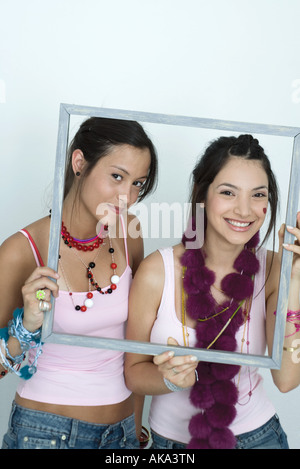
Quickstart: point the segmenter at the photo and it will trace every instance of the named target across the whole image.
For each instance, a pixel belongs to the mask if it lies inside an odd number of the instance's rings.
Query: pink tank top
[[[131,393],[125,385],[123,365],[124,361],[124,353],[116,351],[47,343],[43,347],[43,351],[38,360],[36,373],[28,381],[20,380],[17,391],[21,397],[41,402],[62,405],[77,405],[84,406],[107,405],[118,403],[128,398]],[[75,310],[67,291],[60,291],[56,301],[53,328],[55,332],[123,339],[125,335],[125,326],[128,315],[128,298],[132,277],[132,272],[128,262],[127,244],[124,229],[124,239],[127,264],[126,269],[120,277],[118,288],[110,295],[94,294],[94,307],[84,312]],[[20,231],[28,238],[38,265],[44,265],[31,237],[24,229]],[[75,292],[74,297],[79,304],[83,304],[87,292]],[[33,360],[31,355],[28,360]]]
[[[275,414],[275,409],[266,396],[263,387],[263,379],[258,373],[258,368],[242,366],[240,373],[235,379],[239,394],[237,409],[237,415],[230,427],[234,434],[238,435],[255,429],[267,422]],[[149,422],[152,429],[161,436],[187,444],[191,440],[188,428],[189,422],[192,416],[200,411],[190,404],[189,396],[190,390],[188,390],[153,396],[150,409]],[[151,342],[166,344],[169,336],[174,337],[180,345],[184,346],[182,325],[177,317],[175,309],[174,268],[173,248],[166,248],[159,251],[163,259],[165,271],[165,283],[160,306],[150,337]],[[250,314],[250,324],[244,332],[244,326],[241,327],[236,336],[238,345],[237,352],[241,352],[242,340],[244,336],[249,343],[248,349],[244,347],[243,353],[264,355],[266,347],[265,326],[265,291],[264,287],[265,279],[266,250],[260,249],[257,253],[260,264],[260,270],[255,278],[253,299]],[[188,328],[190,347],[194,347],[196,343],[195,329]],[[252,392],[251,398],[248,394]]]

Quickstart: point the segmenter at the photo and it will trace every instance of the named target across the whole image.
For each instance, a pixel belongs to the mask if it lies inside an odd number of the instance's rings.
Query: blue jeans
[[[139,443],[136,437],[135,428],[134,416],[130,416],[122,421],[112,425],[95,424],[53,414],[24,408],[13,403],[9,423],[8,432],[4,435],[2,449],[139,449]]]
[[[185,449],[186,445],[182,443],[172,440],[165,438],[151,430],[152,444],[151,448],[149,449]]]
[[[267,423],[255,430],[236,436],[237,443],[235,449],[289,449],[286,435],[281,426],[278,416],[274,415]],[[153,442],[152,449],[182,449],[186,448],[186,445],[172,440],[169,440],[159,435],[152,431],[152,440]]]
[[[236,449],[289,449],[287,438],[286,434],[281,426],[278,416],[274,415],[267,423],[257,429],[237,436],[236,438],[237,442]]]

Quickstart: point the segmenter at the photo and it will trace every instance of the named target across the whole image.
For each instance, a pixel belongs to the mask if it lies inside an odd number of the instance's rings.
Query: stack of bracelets
[[[300,310],[298,311],[294,311],[288,310],[287,313],[287,322],[294,324],[295,328],[295,329],[294,333],[291,334],[284,337],[289,337],[293,335],[298,332],[299,332],[300,328]]]
[[[291,337],[295,334],[300,331],[300,310],[296,311],[293,311],[288,309],[286,319],[287,323],[293,324],[295,328],[294,332],[288,335],[285,335],[285,338]],[[298,348],[296,347],[283,347],[283,351],[293,352]],[[276,311],[275,310],[274,315],[276,315]]]
[[[13,372],[25,379],[30,378],[36,371],[36,363],[39,356],[42,352],[41,333],[41,328],[32,333],[25,329],[23,325],[23,316],[24,310],[21,308],[15,310],[13,319],[8,324],[7,334],[8,338],[13,337],[17,339],[21,348],[21,354],[13,357],[9,352],[5,338],[2,338],[0,342],[0,363],[4,370],[0,373],[0,377],[4,377],[9,372]],[[27,366],[20,372],[21,365],[25,359],[26,352],[32,349],[38,349],[34,361],[28,366]]]

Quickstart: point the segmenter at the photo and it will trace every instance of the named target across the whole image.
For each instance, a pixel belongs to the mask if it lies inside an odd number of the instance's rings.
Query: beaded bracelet
[[[287,312],[286,321],[295,326],[295,331],[291,334],[285,336],[285,338],[293,336],[296,333],[300,331],[300,310],[294,311],[288,309]],[[276,315],[277,311],[274,311],[274,315]]]
[[[20,313],[8,323],[8,334],[18,340],[20,344],[21,349],[24,353],[30,349],[38,347],[41,337],[41,329],[39,329],[33,333],[24,328],[23,323],[23,312]]]
[[[24,361],[25,357],[25,352],[23,352],[19,355],[13,356],[12,357],[8,349],[7,344],[4,340],[2,344],[5,351],[6,357],[9,361],[15,365],[19,365],[20,364]]]
[[[287,313],[287,321],[295,326],[295,332],[289,335],[288,335],[284,337],[289,337],[293,335],[298,332],[299,332],[300,328],[300,310],[296,311],[288,310]]]
[[[13,319],[8,324],[8,336],[14,337],[19,341],[22,352],[19,356],[13,357],[10,354],[4,339],[2,339],[2,346],[3,350],[0,350],[0,356],[3,368],[7,370],[15,373],[25,379],[29,379],[36,371],[36,365],[38,358],[42,352],[41,333],[41,328],[34,332],[31,332],[24,328],[23,323],[24,308],[19,308],[14,311]],[[19,370],[22,362],[25,358],[25,353],[32,349],[37,349],[37,352],[33,361],[31,364],[22,368],[21,373]]]
[[[0,344],[0,363],[3,368],[4,368],[4,372],[1,373],[2,377],[4,377],[7,373],[8,372],[13,372],[19,376],[20,376],[19,370],[22,363],[26,355],[22,353],[22,354],[15,357],[11,357],[8,350],[7,345],[4,339],[1,339]]]

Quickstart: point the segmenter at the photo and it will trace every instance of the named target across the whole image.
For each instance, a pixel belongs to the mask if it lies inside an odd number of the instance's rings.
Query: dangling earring
[[[76,176],[80,176],[81,173],[78,171],[76,172]]]

